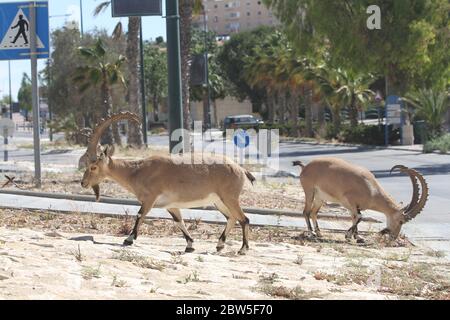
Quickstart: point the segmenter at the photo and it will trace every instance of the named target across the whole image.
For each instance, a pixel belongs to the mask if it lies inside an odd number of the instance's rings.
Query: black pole
[[[9,114],[11,120],[12,119],[12,115],[13,111],[12,106],[12,96],[11,79],[11,62],[12,61],[8,60],[8,64],[9,78],[9,104],[10,110]]]
[[[166,0],[166,10],[167,42],[168,70],[168,88],[169,110],[169,138],[170,152],[172,153],[181,141],[172,141],[171,137],[173,132],[178,129],[183,129],[183,120],[182,99],[181,94],[182,90],[181,85],[181,68],[180,45],[180,33],[179,0]],[[183,151],[182,146],[180,151]]]
[[[203,11],[204,25],[204,39],[205,71],[206,92],[207,98],[206,96],[207,102],[207,114],[205,118],[207,122],[205,124],[207,128],[207,129],[211,129],[211,109],[210,100],[211,102],[210,95],[209,73],[208,48],[207,45],[207,34],[206,13],[206,9],[205,7]]]
[[[140,17],[140,67],[141,79],[140,84],[141,82],[141,92],[142,98],[141,96],[142,104],[142,127],[143,141],[146,147],[148,145],[147,132],[147,115],[145,88],[145,81],[144,58],[144,49],[143,34],[142,21],[142,17]]]

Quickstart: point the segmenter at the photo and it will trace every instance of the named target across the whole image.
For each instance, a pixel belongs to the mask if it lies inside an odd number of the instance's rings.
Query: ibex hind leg
[[[168,213],[169,212],[178,228],[181,230],[186,240],[187,244],[185,251],[187,253],[193,252],[195,250],[193,247],[193,240],[189,232],[186,227],[182,218],[181,212],[179,209],[175,208],[167,209]]]
[[[216,248],[219,253],[224,248],[226,239],[229,233],[236,223],[236,220],[231,214],[227,207],[222,203],[217,203],[215,204],[218,210],[225,216],[227,220],[227,224],[223,232],[220,237]]]
[[[224,201],[224,203],[229,210],[231,214],[231,216],[235,218],[240,224],[242,228],[243,236],[243,243],[241,248],[238,253],[241,255],[245,255],[249,248],[248,240],[249,236],[249,220],[245,215],[241,207],[240,206],[238,199],[234,199],[230,200]]]
[[[318,225],[317,219],[318,213],[322,206],[323,206],[323,202],[320,200],[315,199],[313,207],[311,211],[311,219],[313,223],[315,236],[319,238],[323,237],[322,236],[320,229]]]
[[[305,206],[304,208],[303,213],[308,230],[307,229],[306,236],[309,237],[314,237],[313,230],[310,219],[312,210],[313,209],[314,195],[314,191],[304,187],[305,197]]]

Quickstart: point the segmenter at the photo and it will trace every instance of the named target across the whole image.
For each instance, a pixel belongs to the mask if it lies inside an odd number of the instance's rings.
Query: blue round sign
[[[233,140],[235,145],[239,148],[243,149],[250,145],[250,137],[248,133],[245,130],[239,129],[234,134]]]

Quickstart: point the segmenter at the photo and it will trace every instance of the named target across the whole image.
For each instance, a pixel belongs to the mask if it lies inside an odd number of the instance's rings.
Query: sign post
[[[8,161],[8,137],[12,137],[15,131],[15,124],[11,119],[7,118],[1,118],[0,121],[0,133],[4,138],[4,162]]]
[[[388,130],[389,125],[401,125],[402,123],[402,110],[400,98],[397,96],[389,96],[386,100],[386,107],[385,116],[386,120],[385,129],[385,146],[387,147],[389,144],[389,128]]]
[[[41,169],[40,154],[39,97],[37,75],[37,59],[49,57],[49,28],[48,1],[33,1],[31,2],[18,2],[4,3],[0,4],[0,41],[0,60],[17,60],[22,59],[31,60],[32,98],[33,118],[34,158],[35,162],[35,183],[38,188],[41,186]]]

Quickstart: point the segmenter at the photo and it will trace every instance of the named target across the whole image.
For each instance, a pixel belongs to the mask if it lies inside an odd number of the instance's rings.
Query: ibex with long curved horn
[[[305,193],[305,203],[304,214],[309,232],[313,233],[310,221],[310,216],[314,224],[314,230],[317,236],[321,237],[319,227],[317,223],[317,215],[324,202],[327,201],[340,204],[351,212],[353,224],[346,234],[346,239],[351,239],[352,236],[360,242],[364,241],[358,234],[357,226],[361,219],[361,210],[372,210],[384,213],[387,219],[387,226],[380,234],[389,234],[391,239],[397,239],[403,224],[415,218],[423,209],[427,201],[429,189],[424,177],[416,171],[401,165],[394,166],[391,171],[398,170],[409,175],[413,186],[413,194],[410,204],[403,208],[393,200],[381,186],[371,172],[365,168],[357,166],[337,158],[320,158],[314,160],[305,166],[299,161],[295,161],[293,165],[302,167],[300,181]],[[422,191],[419,195],[419,185],[419,181]]]
[[[124,245],[131,245],[138,235],[139,227],[148,212],[155,206],[166,208],[184,235],[187,242],[186,252],[193,252],[193,240],[185,226],[180,212],[180,208],[190,208],[209,205],[215,205],[220,212],[227,218],[227,224],[219,240],[217,247],[218,251],[222,250],[228,234],[237,221],[241,224],[243,232],[243,244],[239,253],[244,254],[248,248],[249,220],[240,207],[239,198],[247,179],[252,182],[256,179],[248,172],[232,161],[222,157],[203,157],[203,161],[192,163],[190,154],[175,157],[186,157],[183,162],[169,156],[153,156],[144,160],[130,161],[111,159],[114,151],[113,146],[108,146],[103,150],[98,151],[98,144],[102,133],[112,122],[124,119],[139,122],[138,117],[130,113],[119,113],[101,121],[95,128],[90,139],[86,153],[87,154],[88,164],[81,183],[84,188],[92,187],[98,200],[100,195],[99,185],[105,178],[111,178],[136,196],[141,205],[134,228],[130,236],[124,241]]]

